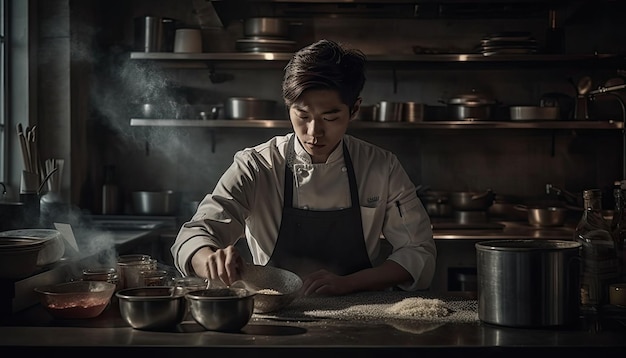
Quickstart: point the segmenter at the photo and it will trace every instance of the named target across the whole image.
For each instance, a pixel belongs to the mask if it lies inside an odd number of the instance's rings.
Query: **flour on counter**
[[[279,311],[266,315],[256,315],[281,319],[316,318],[328,318],[369,321],[378,319],[387,320],[391,319],[395,322],[433,322],[437,323],[456,322],[479,323],[477,301],[460,298],[447,297],[445,298],[422,296],[411,293],[399,291],[384,291],[382,292],[365,292],[333,297],[298,297],[291,304]]]
[[[429,318],[444,317],[448,315],[450,311],[442,300],[438,299],[430,299],[419,297],[410,297],[404,299],[401,301],[390,306],[386,311],[394,315]]]

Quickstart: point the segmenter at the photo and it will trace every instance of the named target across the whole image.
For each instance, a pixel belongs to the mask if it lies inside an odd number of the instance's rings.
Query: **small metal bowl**
[[[240,331],[249,321],[253,313],[254,305],[254,293],[242,288],[211,288],[188,292],[185,296],[188,302],[191,315],[195,321],[207,330],[229,332],[233,332]]]
[[[171,328],[181,323],[187,311],[187,306],[184,296],[175,292],[173,287],[167,286],[148,286],[144,287],[129,288],[121,290],[116,293],[119,303],[120,313],[125,322],[135,329],[144,330],[162,330]]]

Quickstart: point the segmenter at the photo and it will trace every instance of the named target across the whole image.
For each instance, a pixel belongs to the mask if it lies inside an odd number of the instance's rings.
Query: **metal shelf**
[[[454,63],[473,62],[482,63],[505,62],[520,62],[524,63],[535,62],[573,62],[615,59],[619,56],[612,54],[524,54],[520,55],[508,54],[485,56],[478,53],[468,53],[466,54],[407,54],[387,55],[373,54],[367,55],[368,62],[411,62]],[[282,62],[287,61],[292,57],[293,53],[282,52],[236,53],[182,53],[160,52],[131,52],[130,56],[131,60],[176,61],[240,61],[244,62],[253,61],[271,61]]]
[[[350,124],[350,128],[355,129],[566,129],[611,130],[624,128],[623,122],[614,120],[606,121],[530,121],[526,122],[518,121],[434,121],[412,122],[377,122],[355,121]],[[141,119],[133,118],[130,122],[130,126],[141,127],[191,127],[214,128],[291,128],[290,120],[202,120],[180,119]]]

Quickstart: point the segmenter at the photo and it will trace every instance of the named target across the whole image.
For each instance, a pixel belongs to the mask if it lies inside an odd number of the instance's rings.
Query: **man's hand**
[[[308,275],[303,278],[303,285],[301,291],[304,296],[322,295],[323,296],[334,296],[343,295],[351,292],[350,278],[346,276],[339,276],[328,271],[324,270],[318,270]]]
[[[244,262],[237,248],[231,245],[223,249],[217,249],[214,251],[209,247],[205,247],[197,251],[192,257],[191,264],[193,269],[198,276],[207,278],[211,280],[219,280],[228,286],[235,281],[240,279],[240,270],[243,266]]]

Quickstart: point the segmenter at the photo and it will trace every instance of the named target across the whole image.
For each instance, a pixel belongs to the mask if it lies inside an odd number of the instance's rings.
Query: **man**
[[[276,266],[295,272],[303,278],[302,294],[341,295],[353,292],[397,288],[408,290],[426,289],[430,285],[435,267],[436,252],[430,221],[411,181],[394,154],[345,133],[350,121],[355,118],[362,101],[360,95],[365,82],[365,56],[358,50],[346,49],[333,41],[321,40],[297,52],[286,66],[283,82],[283,98],[288,109],[293,132],[236,153],[233,162],[220,179],[214,191],[203,199],[191,220],[183,225],[171,250],[177,268],[184,274],[211,278],[229,284],[238,279],[243,262],[235,244],[238,239],[245,236],[255,264]],[[392,253],[379,264],[378,257],[381,253],[381,233],[392,247]]]

